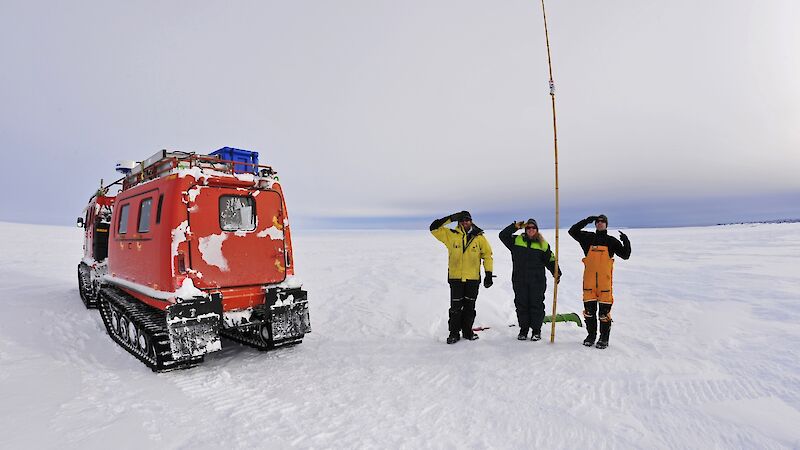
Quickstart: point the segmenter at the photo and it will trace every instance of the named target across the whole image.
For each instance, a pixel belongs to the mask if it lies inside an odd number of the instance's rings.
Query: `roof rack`
[[[122,178],[122,191],[129,189],[139,184],[171,174],[175,169],[190,169],[195,168],[206,169],[230,175],[241,174],[250,174],[264,176],[269,176],[276,173],[271,166],[236,161],[224,160],[217,156],[205,155],[199,155],[195,153],[179,152],[170,152],[166,150],[161,150],[152,156],[139,163],[132,169],[130,174]]]

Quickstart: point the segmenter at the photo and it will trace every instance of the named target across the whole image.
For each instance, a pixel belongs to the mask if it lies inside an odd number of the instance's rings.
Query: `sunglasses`
[[[538,230],[538,228],[533,226],[526,226],[525,229],[527,230],[531,229],[536,230]]]

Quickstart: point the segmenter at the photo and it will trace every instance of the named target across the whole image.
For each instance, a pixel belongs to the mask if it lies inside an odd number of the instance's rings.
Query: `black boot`
[[[589,347],[593,346],[595,342],[597,333],[597,320],[595,316],[591,317],[585,317],[586,328],[588,333],[587,337],[583,340],[583,345]]]
[[[604,349],[608,347],[610,332],[611,322],[610,321],[606,322],[600,322],[600,337],[596,343],[595,347],[599,349]]]
[[[531,337],[531,341],[537,341],[541,340],[541,331],[534,330],[532,333]]]
[[[461,321],[461,329],[464,339],[471,340],[479,339],[472,329],[476,315],[475,306],[475,299],[465,298],[463,300],[463,307]]]
[[[453,299],[450,304],[448,325],[449,331],[449,335],[447,339],[447,344],[452,344],[456,342],[460,339],[460,332],[462,327],[463,305],[461,299]]]
[[[518,335],[517,339],[522,341],[526,341],[528,332],[527,328],[522,328],[524,329],[521,329]]]

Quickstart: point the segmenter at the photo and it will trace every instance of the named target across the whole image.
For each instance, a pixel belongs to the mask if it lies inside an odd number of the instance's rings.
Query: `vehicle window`
[[[225,195],[220,197],[219,203],[220,209],[220,226],[223,231],[254,231],[256,226],[255,217],[255,205],[254,198],[250,196],[235,196]]]
[[[127,232],[128,214],[129,204],[121,206],[120,212],[120,216],[118,226],[118,234],[124,234]]]
[[[156,220],[156,224],[160,224],[161,218],[162,206],[163,202],[164,194],[161,194],[158,201],[157,206]]]
[[[152,202],[152,198],[146,198],[140,203],[139,214],[138,226],[137,231],[141,233],[148,232],[149,230]]]

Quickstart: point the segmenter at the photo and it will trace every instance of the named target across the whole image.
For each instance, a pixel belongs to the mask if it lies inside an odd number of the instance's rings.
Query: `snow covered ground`
[[[477,325],[491,326],[478,341],[445,345],[448,298],[445,249],[426,231],[295,232],[297,270],[310,294],[313,333],[298,347],[265,353],[231,343],[194,369],[156,375],[109,340],[97,311],[85,311],[77,293],[76,268],[82,254],[80,229],[0,223],[0,448],[306,448],[535,448],[800,448],[800,224],[629,230],[634,256],[616,264],[614,320],[609,349],[583,348],[584,331],[573,324],[558,324],[556,342],[517,342],[510,281],[510,256],[493,231],[487,233],[496,253],[496,285],[479,293]],[[562,279],[559,312],[580,311],[580,249],[564,231],[562,235]]]

